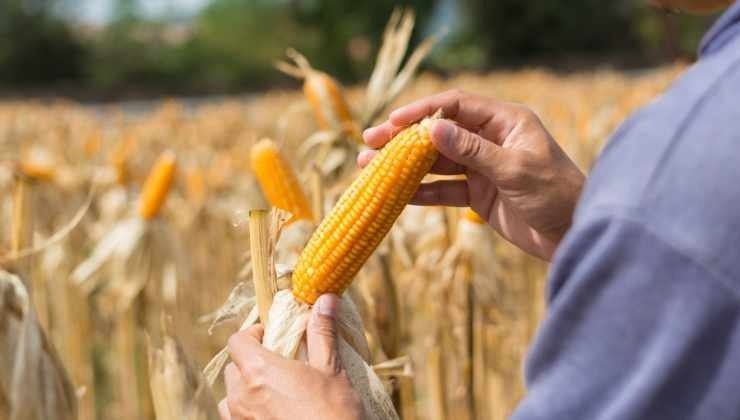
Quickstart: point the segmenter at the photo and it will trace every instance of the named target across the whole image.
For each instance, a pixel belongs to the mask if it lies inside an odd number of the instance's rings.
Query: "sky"
[[[209,0],[147,0],[138,2],[141,10],[147,16],[160,16],[174,11],[176,15],[181,16],[194,14],[207,4]],[[73,2],[74,6],[74,15],[70,16],[76,20],[88,23],[98,24],[105,23],[110,17],[114,0],[77,0]]]

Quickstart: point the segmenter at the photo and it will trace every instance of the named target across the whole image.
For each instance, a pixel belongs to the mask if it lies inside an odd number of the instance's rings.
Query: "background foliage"
[[[367,77],[385,23],[392,9],[401,4],[415,8],[418,15],[417,39],[446,25],[448,34],[427,65],[432,69],[445,72],[472,69],[483,70],[496,66],[542,65],[567,68],[578,63],[604,62],[631,67],[651,65],[681,57],[691,57],[700,37],[712,19],[671,16],[647,9],[645,0],[601,1],[597,0],[541,1],[499,0],[413,0],[409,1],[281,0],[211,0],[196,16],[146,16],[141,13],[140,0],[116,0],[111,20],[97,26],[76,21],[74,3],[61,0],[0,0],[0,89],[13,91],[26,86],[72,86],[85,90],[122,94],[133,92],[170,93],[205,93],[255,90],[289,82],[271,67],[289,45],[303,51],[318,68],[328,69],[347,83]]]

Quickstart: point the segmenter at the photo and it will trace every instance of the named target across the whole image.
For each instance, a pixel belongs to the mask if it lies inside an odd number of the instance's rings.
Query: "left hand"
[[[228,340],[228,349],[232,362],[227,365],[224,373],[227,395],[218,405],[222,420],[271,419],[301,419],[348,420],[361,419],[361,404],[359,398],[351,386],[338,354],[336,316],[339,299],[336,295],[327,294],[320,297],[314,306],[307,327],[307,343],[308,361],[288,360],[264,348],[261,344],[264,330],[260,324],[235,334]]]

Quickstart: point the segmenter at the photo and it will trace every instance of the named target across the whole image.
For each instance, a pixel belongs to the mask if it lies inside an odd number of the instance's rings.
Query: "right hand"
[[[405,127],[441,109],[446,120],[438,120],[432,127],[432,139],[441,156],[432,168],[432,173],[447,175],[466,174],[467,180],[447,180],[422,184],[411,204],[426,205],[469,206],[488,221],[490,225],[509,241],[531,255],[550,261],[557,246],[571,224],[575,207],[586,178],[548,133],[535,113],[526,107],[453,90],[416,101],[392,112],[387,121],[366,130],[363,135],[366,143],[374,149],[380,148]],[[358,164],[364,168],[378,151],[370,150],[358,155]]]

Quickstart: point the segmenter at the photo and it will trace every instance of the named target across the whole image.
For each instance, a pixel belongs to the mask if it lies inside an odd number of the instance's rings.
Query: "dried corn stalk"
[[[11,420],[69,420],[76,419],[76,396],[71,383],[53,347],[44,334],[39,325],[29,297],[21,279],[16,275],[0,270],[0,418]]]

